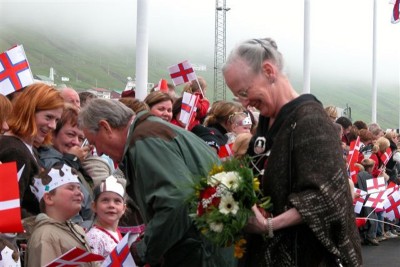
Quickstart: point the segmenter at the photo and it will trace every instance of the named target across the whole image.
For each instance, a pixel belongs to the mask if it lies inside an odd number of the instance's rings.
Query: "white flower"
[[[209,225],[211,230],[218,233],[222,232],[224,225],[221,223],[211,222]]]
[[[226,174],[226,172],[222,172],[215,174],[209,178],[209,181],[208,181],[210,185],[214,186],[219,184],[223,181],[222,180]]]
[[[236,202],[231,194],[228,194],[223,196],[222,195],[221,200],[219,206],[219,211],[224,214],[229,215],[227,214],[231,213],[234,215],[236,214],[239,209],[238,203]]]
[[[240,177],[238,173],[236,172],[228,172],[227,174],[226,172],[222,179],[222,183],[229,189],[235,191],[236,191],[239,185],[240,179]]]

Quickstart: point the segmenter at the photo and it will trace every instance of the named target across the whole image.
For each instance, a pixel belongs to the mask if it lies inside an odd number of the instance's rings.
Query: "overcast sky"
[[[311,8],[311,80],[316,77],[323,79],[359,79],[367,83],[371,81],[372,66],[373,6],[374,0],[310,0]],[[28,22],[29,26],[35,26],[54,31],[61,35],[95,43],[113,43],[126,46],[135,45],[136,29],[136,9],[137,1],[133,0],[0,0],[0,23]],[[296,72],[302,74],[303,50],[304,0],[227,0],[227,7],[231,8],[227,13],[227,53],[237,43],[249,38],[260,37],[271,37],[275,39],[286,60],[289,74]],[[184,51],[194,49],[213,54],[214,42],[215,0],[149,0],[149,45],[164,47],[166,52],[173,50]],[[380,83],[399,84],[400,24],[391,24],[390,20],[393,7],[388,0],[377,0],[377,57],[378,79]],[[104,38],[105,34],[111,38]]]

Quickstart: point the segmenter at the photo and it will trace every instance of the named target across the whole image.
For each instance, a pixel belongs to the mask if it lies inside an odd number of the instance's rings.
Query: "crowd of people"
[[[348,155],[351,142],[354,141],[359,137],[360,142],[359,149],[359,154],[356,166],[358,172],[357,177],[351,180],[356,188],[368,192],[367,180],[383,177],[386,187],[390,184],[395,185],[400,185],[400,178],[399,174],[400,168],[400,134],[394,130],[389,129],[385,132],[377,123],[372,123],[368,124],[360,120],[353,123],[346,117],[341,117],[337,118],[337,112],[331,105],[325,108],[327,113],[332,119],[339,131],[339,135],[341,138],[344,158]],[[357,216],[363,218],[367,217],[371,219],[367,221],[365,226],[360,227],[361,240],[363,244],[377,246],[381,242],[390,238],[397,238],[400,234],[400,226],[398,218],[392,221],[383,217],[383,210],[375,207],[366,207],[365,205]],[[386,163],[383,159],[385,154],[390,149],[390,156]],[[365,202],[368,200],[369,195],[366,195]]]
[[[336,108],[323,106],[317,98],[310,94],[299,95],[292,86],[284,71],[283,58],[274,40],[266,38],[247,40],[237,45],[230,54],[223,68],[226,83],[235,97],[235,101],[219,101],[212,103],[206,98],[207,82],[201,77],[186,84],[182,91],[199,96],[193,119],[186,123],[181,120],[182,95],[171,84],[167,93],[155,87],[143,101],[136,99],[134,91],[124,92],[119,100],[101,99],[88,92],[78,92],[71,88],[56,89],[44,84],[33,84],[6,97],[0,95],[0,163],[16,161],[18,172],[22,173],[19,183],[22,217],[26,234],[0,233],[0,239],[18,255],[24,266],[43,266],[75,247],[107,257],[127,231],[135,230],[140,237],[130,245],[130,253],[138,266],[362,266],[361,243],[376,245],[390,235],[397,235],[395,228],[386,228],[372,221],[358,230],[353,205],[352,184],[345,161],[351,141],[360,136],[362,146],[359,161],[360,170],[355,187],[362,189],[366,187],[365,180],[382,175],[399,185],[398,170],[400,155],[397,151],[398,135],[391,132],[384,135],[378,124],[368,125],[362,121],[352,122],[346,117],[337,118]],[[187,199],[193,192],[189,185],[198,177],[206,176],[212,165],[221,163],[218,157],[221,148],[231,143],[234,157],[252,157],[254,174],[259,180],[263,194],[270,197],[274,207],[269,214],[255,208],[244,230],[247,240],[245,256],[239,260],[234,258],[233,247],[220,248],[206,240],[189,215]],[[393,156],[384,169],[378,155],[388,147],[393,148]],[[374,211],[364,207],[361,217]],[[100,266],[98,261],[85,266]],[[373,218],[383,219],[377,211]]]

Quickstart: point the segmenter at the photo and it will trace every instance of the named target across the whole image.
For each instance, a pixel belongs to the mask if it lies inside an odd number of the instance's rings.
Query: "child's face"
[[[125,212],[126,208],[123,198],[119,195],[113,192],[102,192],[96,201],[93,205],[93,209],[97,216],[97,219],[100,223],[111,226],[117,224],[119,220]]]
[[[247,116],[237,116],[235,119],[235,121],[232,126],[232,132],[234,132],[236,134],[246,133],[250,133],[252,125],[247,122],[249,119],[248,120]]]
[[[233,127],[233,132],[237,134],[246,133],[250,133],[251,129],[251,125],[246,125],[242,126],[238,125]]]
[[[54,202],[54,206],[61,212],[65,215],[65,217],[71,218],[79,212],[81,208],[81,204],[83,199],[83,194],[81,191],[79,183],[67,183],[57,188],[55,193],[53,197]]]

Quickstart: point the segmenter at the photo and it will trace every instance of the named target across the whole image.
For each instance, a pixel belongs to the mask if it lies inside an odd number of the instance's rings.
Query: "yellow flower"
[[[244,245],[248,242],[244,239],[241,239],[235,242],[234,253],[234,257],[239,259],[242,258],[245,252],[245,248]]]
[[[256,192],[260,191],[259,185],[260,187],[260,183],[258,179],[259,178],[253,178],[253,188],[255,192],[256,190]]]
[[[224,169],[222,165],[218,165],[214,164],[213,167],[209,173],[209,176],[212,176],[213,175],[221,172],[225,170]]]

